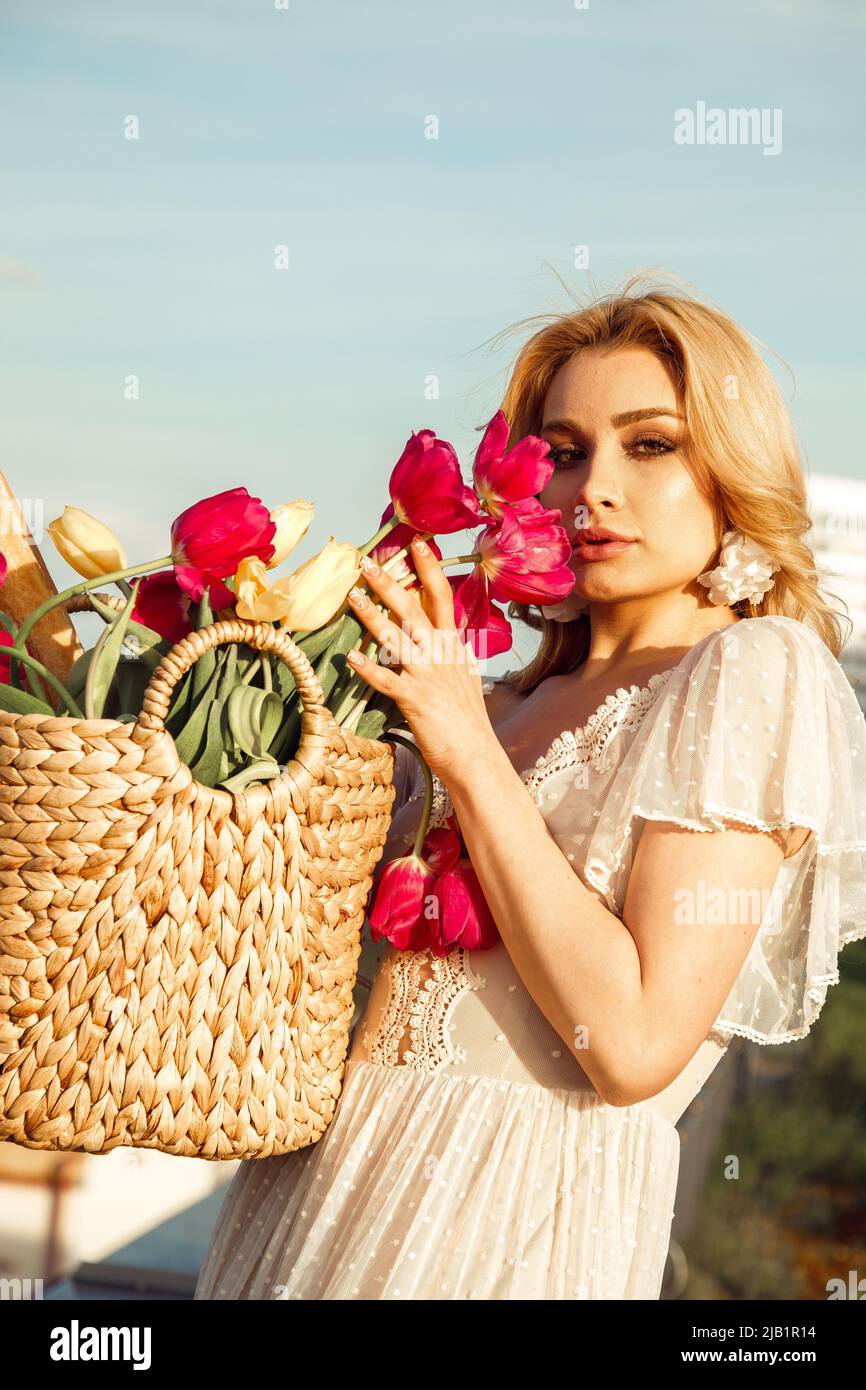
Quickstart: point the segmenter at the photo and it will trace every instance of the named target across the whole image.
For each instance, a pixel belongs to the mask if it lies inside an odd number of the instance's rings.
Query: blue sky
[[[570,307],[557,273],[580,295],[593,287],[572,261],[576,243],[589,246],[592,283],[602,292],[643,266],[686,278],[785,360],[774,364],[811,472],[863,477],[864,265],[863,61],[866,9],[859,0],[736,0],[721,7],[681,1],[593,0],[581,11],[569,0],[449,0],[436,4],[292,0],[284,11],[268,0],[159,0],[136,6],[75,0],[5,1],[0,12],[0,115],[4,129],[0,237],[2,468],[19,495],[42,497],[47,521],[71,502],[105,519],[123,536],[131,560],[162,554],[171,517],[198,497],[242,482],[272,505],[302,494],[318,505],[300,560],[333,535],[361,542],[376,526],[390,469],[411,430],[430,427],[454,443],[468,471],[478,429],[496,409],[520,334],[492,353],[484,342],[525,315]],[[675,145],[674,110],[706,106],[782,109],[782,153],[767,157],[759,146]],[[58,584],[71,576],[46,541],[45,552]],[[274,246],[289,246],[289,270],[274,269]],[[140,400],[124,399],[124,379],[139,377]],[[127,116],[139,119],[139,140],[123,138]],[[428,116],[439,118],[439,139],[423,138]],[[429,376],[439,377],[439,399],[424,396]],[[517,663],[508,654],[490,664],[494,672]]]

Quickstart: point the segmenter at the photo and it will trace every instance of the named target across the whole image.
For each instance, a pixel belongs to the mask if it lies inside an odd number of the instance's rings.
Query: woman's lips
[[[636,542],[631,540],[620,541],[578,542],[573,545],[573,555],[579,562],[601,560],[614,557],[624,553],[632,547]]]

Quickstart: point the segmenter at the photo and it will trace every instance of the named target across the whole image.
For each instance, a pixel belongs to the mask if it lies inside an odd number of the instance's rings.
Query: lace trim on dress
[[[676,668],[669,668],[650,677],[649,682],[643,686],[620,687],[603,701],[583,725],[573,730],[566,730],[556,736],[547,751],[537,759],[535,764],[520,774],[530,794],[535,798],[550,777],[573,766],[588,764],[600,769],[613,738],[619,731],[636,728],[654,702],[660,689],[668,680]],[[434,791],[429,829],[442,828],[453,811],[450,794],[438,776],[433,774]],[[419,792],[409,800],[417,800],[424,792]]]
[[[574,730],[566,730],[556,736],[548,750],[524,776],[528,790],[534,796],[551,775],[586,762],[600,768],[614,735],[621,730],[635,729],[654,702],[659,688],[668,680],[672,672],[672,668],[651,676],[648,684],[641,687],[633,685],[628,689],[621,687],[607,697],[583,725]]]
[[[841,982],[838,969],[829,975],[813,978],[806,991],[807,996],[817,1007],[817,1011],[810,1022],[798,1028],[789,1030],[784,1034],[771,1037],[764,1036],[746,1025],[728,1024],[714,1027],[709,1040],[719,1041],[721,1046],[728,1046],[734,1037],[738,1036],[763,1045],[771,1045],[800,1040],[807,1036],[816,1022],[825,1002],[828,988]],[[866,929],[856,928],[847,933],[842,933],[840,937],[840,949],[851,942],[866,937]]]
[[[464,947],[458,947],[441,958],[431,952],[400,951],[386,959],[380,967],[388,972],[388,998],[370,1047],[370,1061],[431,1072],[454,1062],[466,1062],[463,1047],[451,1045],[448,1029],[449,1019],[458,998],[467,990],[482,987],[486,980],[469,967]],[[410,1046],[401,1053],[406,1031]]]

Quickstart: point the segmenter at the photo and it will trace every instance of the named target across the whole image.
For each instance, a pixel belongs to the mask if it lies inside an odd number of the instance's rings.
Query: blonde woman
[[[500,937],[491,950],[386,951],[352,1041],[336,1115],[319,1144],[293,1154],[241,1164],[222,1208],[195,1292],[198,1299],[657,1299],[660,1289],[678,1180],[678,1117],[703,1087],[734,1035],[771,1045],[803,1038],[820,1013],[844,943],[866,933],[866,723],[839,663],[839,621],[820,594],[810,547],[803,475],[788,415],[770,372],[746,334],[718,310],[667,286],[635,294],[633,281],[622,292],[544,321],[519,352],[502,405],[514,441],[532,433],[548,440],[555,468],[539,500],[558,510],[573,542],[574,593],[564,607],[509,610],[541,629],[539,652],[524,670],[484,684],[455,631],[451,591],[437,559],[419,552],[415,561],[427,595],[425,617],[386,575],[368,576],[388,614],[368,602],[356,610],[378,642],[410,633],[405,665],[359,667],[373,687],[395,696],[436,779],[435,826],[455,814]],[[385,858],[404,852],[419,820],[422,786],[408,749],[396,754],[406,802],[393,819]]]

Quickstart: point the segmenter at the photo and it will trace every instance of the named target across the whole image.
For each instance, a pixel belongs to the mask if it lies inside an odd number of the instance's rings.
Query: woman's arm
[[[662,822],[646,824],[632,866],[622,920],[608,910],[575,874],[500,744],[494,738],[448,778],[448,787],[473,866],[511,959],[536,1004],[572,1052],[603,1099],[616,1106],[632,1105],[662,1091],[681,1071],[706,1038],[748,954],[761,919],[712,925],[688,920],[680,905],[716,887],[725,890],[727,904],[765,902],[784,854],[775,837],[748,829],[694,832]]]
[[[746,958],[760,922],[708,925],[678,921],[678,893],[700,893],[700,883],[728,890],[727,901],[757,890],[759,898],[774,885],[783,854],[772,836],[740,829],[688,833],[663,821],[646,824],[635,855],[621,921],[576,876],[491,727],[471,653],[456,628],[453,593],[439,562],[413,542],[415,563],[426,597],[425,607],[374,566],[366,580],[388,607],[389,617],[363,594],[348,597],[384,653],[395,654],[401,671],[346,654],[374,688],[397,701],[430,765],[448,788],[470,857],[506,948],[533,999],[577,1059],[602,1098],[615,1105],[630,1105],[658,1093],[678,1074],[706,1038]]]
[[[397,789],[392,809],[392,816],[382,856],[374,868],[371,901],[378,887],[378,883],[385,865],[393,859],[410,853],[419,827],[424,803],[424,784],[418,761],[410,750],[401,744],[394,744],[395,765],[394,780]],[[493,678],[492,687],[483,697],[488,717],[494,730],[505,716],[517,698],[506,682]]]

